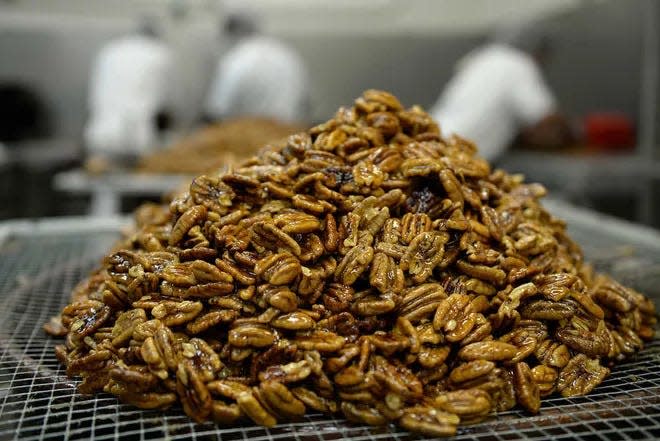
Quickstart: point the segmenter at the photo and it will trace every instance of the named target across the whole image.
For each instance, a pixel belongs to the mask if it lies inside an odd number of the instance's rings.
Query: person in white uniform
[[[212,82],[205,106],[206,119],[214,121],[237,117],[248,116],[270,117],[285,122],[293,123],[305,121],[309,111],[309,91],[310,85],[309,74],[303,61],[297,53],[282,42],[272,37],[259,33],[253,20],[244,15],[232,15],[225,20],[223,36],[228,40],[235,43],[218,62],[214,78]]]
[[[90,80],[89,103],[89,118],[85,127],[84,138],[86,149],[91,157],[99,157],[112,160],[119,158],[133,158],[154,148],[157,143],[156,120],[158,114],[167,105],[169,81],[172,77],[173,61],[171,50],[157,35],[153,23],[144,21],[139,32],[112,41],[102,48],[95,59]]]
[[[430,111],[439,124],[444,135],[458,134],[475,142],[479,149],[480,155],[491,161],[497,159],[519,135],[530,144],[546,148],[565,143],[570,131],[564,118],[559,115],[556,100],[543,78],[540,67],[547,51],[546,37],[529,24],[525,26],[508,26],[499,30],[494,41],[469,53],[458,63],[456,72]]]

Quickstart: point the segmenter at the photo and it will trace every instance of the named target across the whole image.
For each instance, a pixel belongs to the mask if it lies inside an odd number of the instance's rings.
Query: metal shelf
[[[636,219],[647,224],[652,224],[652,207],[654,202],[651,196],[654,183],[660,181],[660,162],[641,153],[605,153],[597,155],[518,151],[508,153],[498,162],[498,166],[512,173],[523,173],[529,181],[539,182],[573,202],[585,203],[592,196],[622,195],[639,200]]]

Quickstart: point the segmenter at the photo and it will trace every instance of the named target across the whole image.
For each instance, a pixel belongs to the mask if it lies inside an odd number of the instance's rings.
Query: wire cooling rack
[[[67,378],[52,349],[58,341],[44,334],[41,325],[66,304],[71,289],[92,269],[118,236],[116,231],[89,231],[11,234],[0,247],[0,440],[68,439],[73,440],[249,440],[254,441],[291,440],[305,441],[350,439],[359,440],[412,440],[421,438],[393,427],[375,428],[347,423],[341,419],[312,413],[297,423],[279,425],[269,429],[247,424],[223,429],[211,423],[197,424],[186,417],[179,407],[164,412],[144,411],[120,403],[111,395],[83,396],[75,391],[76,382]],[[460,428],[456,440],[492,441],[526,439],[535,440],[623,440],[660,439],[660,340],[655,340],[633,359],[615,368],[609,378],[587,396],[567,399],[556,397],[545,399],[539,415],[530,416],[520,411],[504,412],[479,424]],[[573,219],[571,234],[580,241],[599,268],[608,270],[660,301],[660,239],[649,233],[630,235],[589,219]]]

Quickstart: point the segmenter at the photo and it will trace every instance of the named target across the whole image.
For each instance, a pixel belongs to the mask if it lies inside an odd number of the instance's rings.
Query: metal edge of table
[[[91,175],[79,169],[75,169],[62,172],[56,174],[53,180],[55,188],[59,190],[77,193],[90,193],[101,189],[123,194],[134,194],[138,195],[145,194],[158,194],[173,190],[177,188],[188,179],[193,179],[188,175],[144,174],[125,172],[118,172],[99,175]]]
[[[12,237],[29,235],[34,234],[68,234],[76,232],[94,232],[98,231],[109,232],[116,231],[118,232],[132,224],[132,219],[131,215],[119,215],[108,217],[78,216],[57,217],[33,219],[20,219],[8,220],[0,222],[0,248],[4,244],[7,239]]]
[[[575,205],[560,199],[549,198],[542,201],[543,206],[552,214],[566,222],[569,230],[573,226],[592,227],[598,229],[598,231],[621,239],[632,244],[642,244],[646,247],[654,249],[660,250],[660,231],[651,227],[632,222],[586,208]]]

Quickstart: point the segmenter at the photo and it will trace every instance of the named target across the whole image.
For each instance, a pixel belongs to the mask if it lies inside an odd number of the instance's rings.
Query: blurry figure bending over
[[[138,156],[152,149],[157,143],[157,126],[167,100],[168,82],[171,78],[172,66],[172,53],[166,44],[160,39],[152,22],[145,19],[141,24],[138,32],[110,42],[99,51],[92,68],[89,97],[89,118],[85,128],[84,141],[92,163],[103,164],[108,161],[134,160]]]
[[[232,47],[219,61],[206,103],[206,118],[212,121],[230,118],[247,116],[268,117],[291,123],[304,121],[309,109],[309,79],[307,70],[299,55],[283,43],[273,38],[259,33],[255,22],[245,15],[234,15],[228,17],[224,24],[223,36],[232,43]]]
[[[444,135],[455,133],[470,139],[476,143],[482,156],[489,160],[494,160],[504,153],[517,136],[521,143],[535,148],[552,148],[564,146],[572,141],[573,137],[566,119],[559,114],[555,98],[542,76],[541,69],[547,59],[549,48],[548,41],[538,23],[528,23],[524,26],[507,26],[497,31],[492,42],[474,50],[459,61],[455,74],[430,112],[439,123]]]

